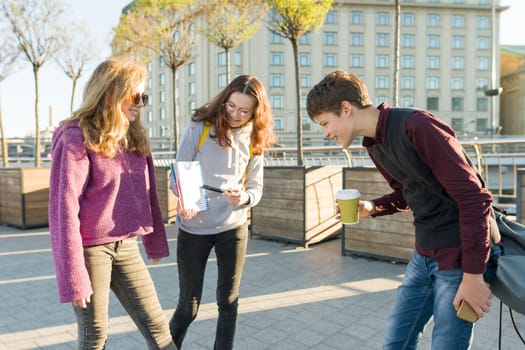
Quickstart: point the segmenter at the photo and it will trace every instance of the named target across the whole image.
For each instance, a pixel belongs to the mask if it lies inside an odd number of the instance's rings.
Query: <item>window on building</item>
[[[400,67],[404,69],[414,69],[415,67],[415,56],[413,55],[402,55],[400,59]]]
[[[476,121],[476,131],[479,132],[485,132],[488,128],[488,119],[486,118],[477,118]]]
[[[452,97],[452,102],[451,100],[452,106],[452,111],[463,111],[464,109],[464,99],[461,97]]]
[[[270,52],[270,65],[284,65],[284,52],[277,51],[274,51]]]
[[[189,110],[193,115],[193,113],[196,109],[197,108],[196,106],[196,102],[194,101],[190,101],[188,105]]]
[[[477,28],[480,29],[489,29],[490,25],[490,17],[485,15],[481,15],[477,17]]]
[[[408,13],[401,13],[401,25],[407,27],[411,27],[415,26],[415,14],[410,12],[406,12]]]
[[[490,38],[487,36],[478,36],[477,39],[477,49],[481,50],[485,50],[489,49],[490,43]]]
[[[196,93],[196,86],[195,82],[190,82],[189,84],[188,82],[188,87],[189,95],[195,95]]]
[[[452,40],[452,48],[455,49],[464,49],[465,45],[465,37],[462,35],[453,35]]]
[[[166,118],[166,111],[165,107],[161,107],[159,110],[159,119],[161,120],[165,120]]]
[[[161,90],[160,92],[159,90],[159,102],[161,102],[161,103],[165,102],[165,91]]]
[[[364,24],[364,12],[362,11],[351,11],[350,14],[351,20],[351,24],[356,25],[360,25]]]
[[[437,97],[427,97],[427,109],[430,111],[434,111],[439,110],[439,98]]]
[[[335,11],[329,11],[326,16],[325,19],[325,24],[337,24],[337,12]]]
[[[484,97],[478,97],[476,100],[476,110],[481,112],[488,111],[488,98]]]
[[[306,73],[301,73],[300,78],[300,83],[302,88],[309,88],[312,86],[311,83],[311,75]]]
[[[161,85],[165,85],[165,73],[160,73],[159,76],[159,84]]]
[[[464,70],[465,67],[464,64],[465,61],[463,56],[453,56],[452,59],[452,69],[455,70]]]
[[[323,44],[327,46],[333,46],[337,45],[337,33],[335,32],[330,31],[326,31],[324,32],[323,33]]]
[[[484,91],[488,89],[489,83],[489,79],[487,78],[479,78],[477,79],[476,80],[476,89],[479,91]]]
[[[401,47],[406,48],[414,48],[415,46],[415,35],[413,34],[402,34],[401,37]]]
[[[159,67],[165,67],[165,61],[163,57],[161,56],[159,56]]]
[[[311,54],[308,52],[300,52],[299,55],[299,60],[300,66],[304,67],[311,66]]]
[[[389,66],[389,56],[385,54],[379,54],[377,55],[376,56],[376,68],[388,68]]]
[[[307,97],[306,95],[302,95],[300,101],[301,110],[302,109],[306,109],[306,103]]]
[[[452,118],[451,123],[451,127],[457,132],[462,132],[463,130],[464,121],[463,118]]]
[[[389,87],[389,77],[387,76],[382,75],[378,75],[375,80],[376,82],[376,89],[388,89]]]
[[[430,76],[426,78],[426,89],[429,90],[438,90],[439,88],[439,77],[435,76]]]
[[[279,116],[275,116],[277,117],[274,117],[274,129],[279,131],[283,130],[283,118]]]
[[[426,57],[426,68],[430,70],[430,69],[434,70],[435,69],[440,69],[440,57],[431,55]]]
[[[311,35],[310,33],[306,33],[300,37],[298,41],[299,45],[310,45],[311,43]]]
[[[400,88],[403,89],[408,89],[412,90],[415,89],[415,77],[413,76],[401,76],[400,83]]]
[[[148,127],[147,129],[148,137],[149,139],[153,138],[153,131],[151,127]]]
[[[350,67],[353,68],[359,68],[364,67],[364,58],[363,54],[351,54],[350,57]]]
[[[220,89],[225,88],[227,84],[227,74],[225,73],[221,73],[217,75],[217,87]]]
[[[150,89],[153,87],[153,80],[150,76],[147,81],[147,88]]]
[[[427,36],[427,48],[432,49],[436,49],[440,48],[440,35],[435,34],[431,34]]]
[[[376,25],[383,26],[389,25],[389,14],[388,12],[380,11],[376,13]]]
[[[270,95],[270,99],[269,97],[271,107],[273,108],[280,109],[284,108],[284,96],[280,95]]]
[[[147,67],[147,71],[150,72],[151,72],[153,67],[153,63],[152,62],[148,62],[146,66]]]
[[[153,118],[153,112],[152,110],[148,110],[147,113],[147,120],[148,122],[152,122]]]
[[[363,46],[364,44],[364,34],[359,32],[352,32],[350,35],[350,45],[353,46]]]
[[[400,107],[406,108],[407,107],[413,107],[414,105],[414,97],[412,96],[402,96],[400,99]]]
[[[217,65],[221,67],[222,66],[226,66],[226,58],[227,60],[226,53],[224,51],[217,53]]]
[[[235,66],[239,67],[240,65],[241,67],[241,53],[237,51],[235,52],[234,53],[234,62]]]
[[[427,15],[427,26],[430,27],[439,27],[440,25],[440,15],[435,13],[431,13]]]
[[[282,73],[271,73],[270,76],[270,86],[273,87],[284,87],[284,74]]]
[[[489,70],[489,57],[477,57],[476,60],[476,69],[479,70]]]
[[[387,33],[376,33],[376,47],[389,47],[389,34]]]
[[[452,20],[452,27],[455,28],[464,28],[465,26],[465,16],[463,15],[453,15]]]
[[[188,75],[190,76],[194,76],[196,72],[196,66],[195,62],[191,62],[190,64],[189,62],[188,69]]]
[[[270,32],[270,44],[283,44],[284,42],[284,38],[275,32],[271,31]]]
[[[464,78],[462,77],[452,77],[451,82],[451,89],[454,90],[463,90],[464,88]]]
[[[323,56],[323,66],[328,67],[337,67],[337,54],[335,53],[324,53]]]
[[[388,96],[377,96],[374,100],[376,106],[379,105],[384,102],[387,103],[389,103],[389,100]]]

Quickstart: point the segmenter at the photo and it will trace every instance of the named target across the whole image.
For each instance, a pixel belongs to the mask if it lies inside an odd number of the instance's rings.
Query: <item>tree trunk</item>
[[[178,148],[179,141],[178,138],[178,125],[177,106],[176,77],[177,67],[174,65],[171,66],[172,74],[172,88],[173,94],[172,99],[173,97],[173,131],[174,145],[174,149],[175,155],[176,155]]]
[[[0,100],[0,134],[2,151],[3,167],[7,167],[9,166],[8,159],[8,147],[6,138],[4,132],[1,103],[1,98]]]
[[[226,63],[227,85],[230,83],[231,79],[231,75],[230,58],[230,49],[226,47],[225,46]]]
[[[303,166],[303,135],[302,120],[301,97],[300,74],[300,68],[298,52],[298,43],[297,39],[291,39],[292,46],[293,50],[295,71],[296,85],[296,98],[297,120],[297,166]]]
[[[40,147],[40,129],[39,125],[38,102],[39,98],[38,83],[38,74],[39,66],[33,66],[34,79],[35,83],[35,144],[34,148],[35,152],[35,167],[39,167],[41,162]]]
[[[73,78],[72,81],[72,90],[70,104],[70,116],[72,115],[74,104],[74,99],[76,88],[77,82],[77,78]],[[51,128],[51,125],[50,126]]]
[[[393,83],[393,106],[397,107],[399,103],[399,74],[400,42],[400,0],[395,0],[395,35],[394,60]]]

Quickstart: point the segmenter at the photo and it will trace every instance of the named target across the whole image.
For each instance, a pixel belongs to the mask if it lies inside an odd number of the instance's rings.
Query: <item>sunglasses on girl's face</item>
[[[146,106],[148,101],[149,97],[147,94],[143,93],[136,93],[136,94],[132,96],[133,104],[136,106],[138,106],[142,100],[143,105]]]

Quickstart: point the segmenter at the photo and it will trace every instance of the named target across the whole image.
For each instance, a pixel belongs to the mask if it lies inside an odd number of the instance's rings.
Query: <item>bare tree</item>
[[[0,38],[0,85],[3,80],[10,74],[13,69],[17,58],[19,53],[14,44],[14,37],[7,35]],[[0,137],[2,141],[1,145],[3,164],[4,168],[9,166],[8,157],[8,147],[6,138],[4,130],[2,113],[1,94],[1,88],[0,91]]]
[[[63,48],[63,36],[64,30],[60,26],[60,21],[64,11],[62,4],[57,0],[2,0],[0,3],[0,15],[7,20],[9,29],[15,37],[17,42],[17,46],[23,57],[32,67],[35,85],[35,166],[40,167],[40,133],[38,108],[39,90],[39,84],[38,77],[40,68],[45,64],[45,62]]]
[[[227,83],[229,83],[231,78],[230,50],[238,45],[242,42],[249,39],[256,33],[260,26],[260,21],[265,12],[265,9],[263,0],[214,0],[209,8],[206,12],[203,31],[208,41],[225,50],[227,75]]]
[[[326,16],[332,5],[333,0],[267,0],[270,12],[270,18],[267,25],[270,30],[290,40],[293,50],[296,84],[296,99],[297,121],[297,155],[298,153],[297,166],[303,166],[302,127],[301,92],[300,77],[300,70],[298,44],[299,38],[306,33],[310,31],[319,29],[322,25]]]
[[[204,8],[194,0],[136,0],[133,7],[125,14],[121,16],[120,24],[114,29],[114,35],[112,46],[114,54],[134,54],[149,60],[152,55],[160,57],[170,69],[172,74],[173,131],[175,152],[179,145],[178,127],[176,77],[177,70],[191,58],[195,40],[195,19],[200,15]]]
[[[400,66],[399,62],[400,56],[400,28],[401,30],[400,23],[400,0],[395,0],[395,32],[394,55],[394,61],[393,84],[393,106],[398,106],[399,100],[399,70]]]
[[[92,60],[97,57],[97,52],[95,43],[91,38],[88,31],[84,25],[71,24],[69,27],[70,29],[64,38],[64,47],[53,58],[66,75],[66,76],[72,80],[72,87],[70,103],[70,114],[73,110],[75,94],[77,83],[84,72],[88,63]],[[74,36],[70,34],[74,32]]]

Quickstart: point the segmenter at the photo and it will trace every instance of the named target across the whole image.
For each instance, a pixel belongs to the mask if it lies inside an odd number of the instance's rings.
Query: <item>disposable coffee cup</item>
[[[345,189],[339,190],[336,194],[336,201],[339,207],[341,219],[341,222],[346,225],[355,224],[359,222],[358,209],[360,194],[357,189]]]

